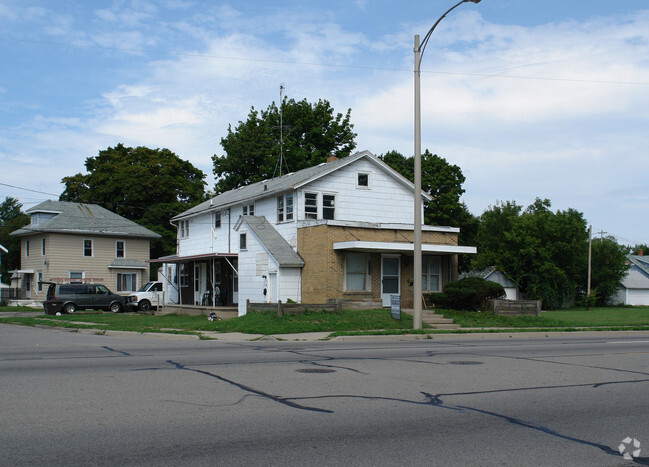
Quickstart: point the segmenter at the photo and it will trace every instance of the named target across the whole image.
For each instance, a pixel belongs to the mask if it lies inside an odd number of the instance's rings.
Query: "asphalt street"
[[[537,338],[526,336],[480,338],[465,336],[415,340],[400,337],[349,341],[307,342],[170,340],[132,336],[89,335],[59,330],[0,325],[0,465],[573,465],[578,466],[649,465],[649,333],[608,333]]]

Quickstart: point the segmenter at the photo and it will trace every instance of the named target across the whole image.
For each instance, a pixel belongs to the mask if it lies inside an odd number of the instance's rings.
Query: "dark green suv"
[[[78,310],[91,309],[100,309],[114,312],[116,313],[122,311],[125,301],[125,297],[113,293],[105,286],[101,284],[72,284],[44,283],[49,285],[46,298],[43,304],[46,314],[67,313],[72,313]]]

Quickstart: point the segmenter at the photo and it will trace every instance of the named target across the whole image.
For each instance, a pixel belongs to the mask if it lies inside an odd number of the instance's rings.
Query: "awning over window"
[[[209,254],[204,254],[183,256],[173,255],[163,257],[156,259],[152,259],[146,261],[149,263],[179,263],[204,259],[211,259],[220,257],[229,258],[237,258],[239,254],[233,253],[207,253]]]
[[[386,242],[356,241],[348,241],[344,242],[337,242],[332,245],[335,250],[395,253],[408,253],[412,254],[414,251],[414,244],[410,243]],[[433,244],[422,244],[422,253],[450,254],[477,254],[477,247],[467,246],[447,245]]]

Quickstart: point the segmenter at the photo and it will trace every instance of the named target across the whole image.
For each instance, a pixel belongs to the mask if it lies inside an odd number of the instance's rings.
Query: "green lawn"
[[[274,312],[250,313],[243,317],[220,321],[208,321],[205,316],[151,315],[130,313],[116,314],[101,312],[83,312],[59,316],[42,315],[35,317],[22,317],[0,318],[0,323],[108,330],[194,334],[200,331],[235,332],[254,334],[283,334],[309,332],[330,332],[336,335],[363,334],[401,334],[412,332],[412,317],[402,312],[402,320],[395,320],[387,309],[362,311],[346,311],[335,313],[313,311],[297,315],[285,315],[279,318]],[[465,329],[461,332],[486,328],[502,328],[523,330],[527,329],[568,330],[577,328],[606,329],[630,329],[649,330],[649,307],[609,307],[611,308],[579,309],[543,312],[541,317],[503,317],[485,313],[438,310],[440,314],[452,318]],[[428,334],[436,331],[425,326],[421,333]],[[0,311],[19,311],[14,308],[3,307]]]
[[[541,317],[512,317],[496,316],[490,313],[483,313],[441,310],[438,312],[452,319],[463,327],[540,327],[546,328],[569,327],[597,327],[601,326],[612,327],[649,327],[649,307],[607,307],[605,308],[595,308],[588,310],[584,308],[567,310],[542,312]]]
[[[412,329],[412,318],[404,313],[401,321],[392,318],[389,310],[380,309],[360,312],[356,311],[345,311],[341,313],[309,312],[297,315],[285,315],[280,318],[275,312],[250,313],[243,317],[219,321],[208,321],[206,316],[152,315],[128,313],[120,314],[97,312],[86,312],[57,316],[44,315],[37,317],[22,317],[0,318],[0,322],[29,325],[40,325],[79,328],[88,328],[142,332],[163,332],[190,333],[197,331],[238,332],[256,334],[274,334],[315,332],[386,330],[396,332]]]

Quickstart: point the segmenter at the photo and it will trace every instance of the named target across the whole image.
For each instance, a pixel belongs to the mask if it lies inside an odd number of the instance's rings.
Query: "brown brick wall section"
[[[325,303],[327,299],[334,298],[357,299],[381,299],[381,253],[371,254],[372,270],[372,292],[343,292],[344,270],[344,253],[333,251],[333,242],[358,241],[413,243],[413,231],[392,229],[379,229],[322,225],[299,228],[297,250],[305,263],[302,273],[302,303]],[[413,290],[411,283],[413,263],[412,256],[401,255],[401,285],[402,307],[410,309],[413,305],[412,300]],[[422,236],[422,243],[449,245],[457,245],[457,233],[431,232],[423,231]],[[446,279],[450,267],[455,269],[450,272],[456,277],[456,255],[442,257],[442,276]]]

